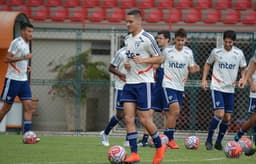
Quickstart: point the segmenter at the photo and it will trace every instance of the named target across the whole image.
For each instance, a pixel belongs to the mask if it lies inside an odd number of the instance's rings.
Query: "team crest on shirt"
[[[141,42],[142,41],[136,41],[135,44],[135,48],[138,48],[140,46]]]
[[[217,101],[215,103],[217,107],[221,104],[219,103],[221,102]]]

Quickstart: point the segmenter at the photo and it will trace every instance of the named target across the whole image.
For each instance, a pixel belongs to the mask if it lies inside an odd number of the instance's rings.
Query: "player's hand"
[[[206,80],[202,80],[201,85],[201,87],[205,90],[209,89],[208,88],[208,82]]]
[[[144,62],[144,59],[141,57],[137,55],[133,57],[133,60],[136,64],[140,64]]]
[[[126,61],[124,64],[125,69],[129,71],[131,67],[131,66],[129,62],[130,61]]]
[[[252,92],[256,92],[256,85],[254,84],[250,86],[250,91]]]
[[[121,81],[126,82],[126,75],[124,74],[122,74],[118,76]]]
[[[247,82],[248,81],[243,80],[245,79],[240,79],[238,83],[238,87],[240,88],[244,88]]]
[[[26,54],[24,58],[27,59],[31,59],[32,58],[32,54],[30,52],[27,56]]]

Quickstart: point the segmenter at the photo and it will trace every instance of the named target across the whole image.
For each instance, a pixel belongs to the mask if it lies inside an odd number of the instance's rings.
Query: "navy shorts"
[[[211,91],[212,97],[213,109],[216,110],[222,109],[226,112],[224,113],[232,113],[234,109],[234,93],[230,93],[222,92],[214,90]]]
[[[139,110],[146,111],[150,109],[151,109],[151,84],[153,83],[141,83],[137,84],[125,84],[124,88],[123,89],[123,93],[121,97],[121,101],[122,103],[127,102],[132,102],[136,103],[136,108]]]
[[[180,106],[183,106],[183,96],[184,92],[182,91],[175,90],[170,88],[163,88],[164,94],[164,100],[165,98],[164,105],[164,110],[169,110],[169,106],[170,104],[178,102]]]
[[[19,81],[6,78],[5,79],[4,87],[3,89],[1,97],[2,100],[11,105],[12,105],[14,101],[16,96],[18,96],[22,102],[23,99],[24,100],[32,100],[32,96],[31,89],[29,83],[29,81]]]

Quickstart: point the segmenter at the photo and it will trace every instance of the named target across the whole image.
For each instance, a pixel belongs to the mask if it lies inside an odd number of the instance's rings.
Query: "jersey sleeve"
[[[17,54],[18,50],[18,42],[16,41],[12,41],[8,50],[8,52],[14,55],[15,56]]]
[[[192,51],[192,49],[189,54],[190,54],[189,57],[189,64],[188,62],[189,67],[191,67],[195,65],[196,64],[194,59],[194,55]]]
[[[209,64],[210,64],[214,63],[215,59],[215,53],[216,55],[215,50],[214,48],[211,52],[211,53],[206,62]]]
[[[244,55],[242,51],[241,52],[241,56],[242,54],[241,58],[242,56],[240,63],[240,67],[242,68],[247,66],[246,60]]]
[[[114,56],[111,62],[111,64],[115,66],[116,67],[120,64],[121,60],[120,57],[120,51],[118,51]]]
[[[149,53],[153,56],[158,56],[162,53],[161,52],[157,44],[157,43],[153,37],[149,39],[148,50]]]

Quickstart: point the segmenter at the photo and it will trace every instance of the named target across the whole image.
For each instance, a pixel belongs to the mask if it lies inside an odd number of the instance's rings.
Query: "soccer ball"
[[[122,146],[116,145],[111,147],[108,150],[108,160],[109,160],[111,164],[122,164],[124,160],[125,160],[127,155],[126,156],[126,152],[125,150]]]
[[[189,136],[187,137],[186,137],[184,141],[184,145],[187,149],[194,150],[198,149],[200,146],[200,141],[198,137],[196,136]]]
[[[225,146],[224,148],[224,152],[226,156],[226,157],[231,158],[239,158],[242,153],[242,149],[239,143],[234,141],[229,141]]]
[[[23,138],[23,143],[26,144],[33,144],[37,143],[37,134],[36,136],[35,132],[31,131],[28,131],[24,133]]]
[[[161,140],[161,143],[166,145],[167,144],[169,140],[167,136],[161,133],[160,132],[159,136]],[[152,138],[153,137],[149,137],[148,139],[148,143],[150,147],[155,147],[154,142]]]
[[[253,145],[251,140],[247,137],[243,136],[245,137],[243,137],[237,142],[239,143],[241,147],[243,152],[246,154],[247,154],[253,149]]]

